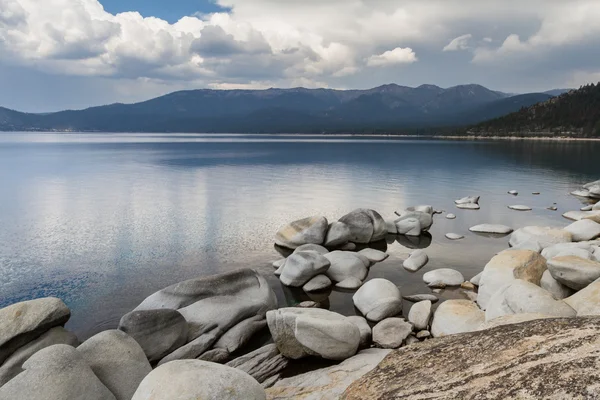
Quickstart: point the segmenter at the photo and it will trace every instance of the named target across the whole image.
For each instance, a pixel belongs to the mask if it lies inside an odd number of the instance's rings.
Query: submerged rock
[[[392,317],[402,312],[402,298],[401,293],[397,286],[385,279],[372,279],[364,284],[353,296],[353,300],[354,304],[359,310],[368,320],[378,322],[388,317]]]
[[[450,213],[446,215],[446,218],[449,219],[456,219],[456,215],[454,214]]]
[[[481,224],[471,227],[469,230],[472,232],[478,233],[497,234],[510,234],[514,230],[508,226],[497,224]]]
[[[464,239],[464,236],[459,234],[453,233],[448,233],[444,236],[448,239],[451,240],[459,240]]]
[[[457,204],[456,207],[460,209],[473,210],[479,210],[480,208],[479,204],[473,203],[467,203],[465,204]]]
[[[347,225],[351,233],[349,241],[356,243],[362,243],[364,244],[384,239],[387,233],[387,226],[380,214],[373,210],[365,209],[357,209],[339,219],[339,221]]]
[[[293,249],[305,244],[323,244],[325,239],[328,228],[328,222],[325,217],[317,216],[307,218],[295,221],[281,228],[277,233],[275,237],[275,243],[280,246]]]
[[[425,251],[420,249],[412,252],[409,258],[403,262],[403,267],[407,270],[412,272],[416,272],[427,264],[429,260],[427,255]]]

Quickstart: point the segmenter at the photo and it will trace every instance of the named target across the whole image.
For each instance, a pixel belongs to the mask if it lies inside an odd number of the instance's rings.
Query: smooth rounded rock
[[[396,225],[394,221],[395,220],[385,220],[387,232],[388,234],[395,235],[398,233]]]
[[[481,272],[473,277],[474,278],[471,278],[469,282],[476,286],[480,286],[480,281],[483,274],[483,271]]]
[[[582,219],[584,220],[577,221],[567,226],[563,229],[571,233],[573,241],[577,242],[586,241],[592,240],[600,237],[600,224],[593,221],[589,219]]]
[[[354,290],[357,289],[362,286],[362,281],[354,277],[349,277],[342,281],[337,283],[335,286],[337,288],[350,290]]]
[[[302,288],[306,292],[314,292],[324,290],[332,286],[331,280],[325,275],[317,275],[308,281]]]
[[[322,255],[329,253],[329,250],[323,246],[316,244],[306,244],[298,247],[294,250],[294,254],[295,253],[306,251],[312,251]]]
[[[372,334],[374,344],[380,348],[389,349],[395,349],[401,347],[406,338],[412,333],[412,325],[400,318],[387,318],[373,327]]]
[[[468,230],[475,233],[498,234],[510,234],[514,230],[508,226],[497,224],[481,224],[472,227]]]
[[[480,196],[468,196],[455,201],[456,206],[457,205],[470,204],[476,204],[479,202]]]
[[[414,303],[425,301],[430,301],[431,303],[435,303],[439,300],[436,295],[428,294],[416,294],[418,295],[413,295],[403,296],[403,299],[408,301],[411,302],[416,302]]]
[[[448,239],[451,240],[459,240],[464,239],[464,236],[459,234],[453,233],[448,233],[444,236]]]
[[[453,269],[445,268],[433,270],[428,272],[423,275],[423,281],[429,285],[433,283],[439,283],[443,284],[447,286],[459,286],[465,281],[464,277],[460,272]]]
[[[430,331],[433,337],[438,337],[467,332],[476,331],[481,324],[485,321],[485,314],[474,302],[467,300],[448,300],[441,303],[434,313]]]
[[[361,281],[365,279],[368,273],[368,270],[363,261],[355,252],[335,251],[322,256],[330,261],[330,266],[325,273],[333,282],[341,282],[349,278],[355,278]]]
[[[564,285],[576,290],[581,290],[600,277],[600,262],[590,260],[575,256],[561,256],[547,260],[548,268],[553,278]]]
[[[480,209],[480,205],[475,203],[467,203],[465,204],[457,204],[456,207],[460,209],[471,210],[478,210]]]
[[[349,241],[356,243],[360,243],[364,244],[384,239],[387,233],[387,226],[380,214],[373,210],[365,209],[357,209],[340,218],[339,221],[345,223],[350,230],[351,234]]]
[[[577,316],[596,315],[600,315],[600,279],[593,282],[583,289],[564,299],[564,302],[576,310]]]
[[[545,270],[543,274],[540,283],[540,287],[548,291],[555,299],[560,300],[564,299],[570,296],[574,293],[574,290],[562,284],[553,278],[549,270]]]
[[[514,196],[518,195],[518,191],[514,190],[511,190],[507,192],[509,193],[507,194],[516,195]]]
[[[280,276],[280,280],[284,285],[294,287],[300,287],[307,283],[311,279],[316,276],[325,273],[330,267],[330,261],[324,256],[314,251],[303,251],[299,252],[296,252],[289,256],[283,267],[283,270]]]
[[[395,221],[397,233],[402,235],[411,236],[420,236],[422,232],[422,226],[417,218],[405,218],[400,220]]]
[[[531,207],[524,205],[512,205],[507,207],[510,208],[508,209],[519,211],[531,211],[532,209]]]
[[[456,219],[456,215],[451,213],[450,213],[446,215],[446,218],[452,220],[452,219]]]
[[[556,244],[563,243],[572,242],[572,237],[571,233],[561,229],[549,227],[527,226],[528,227],[520,228],[513,232],[510,238],[510,245],[513,247],[517,247],[520,243],[527,242],[538,242],[542,248],[549,247]]]
[[[293,249],[305,244],[323,244],[328,228],[328,222],[325,217],[315,216],[295,221],[281,228],[277,233],[275,237],[275,243],[280,246]]]
[[[411,308],[408,315],[408,321],[413,324],[416,330],[426,330],[428,327],[432,312],[432,304],[430,300],[426,300],[414,304]]]
[[[600,219],[600,211],[570,211],[563,214],[563,217],[570,220],[577,221],[585,219],[591,219],[596,222],[599,223],[598,219]]]
[[[324,246],[329,247],[334,247],[343,245],[349,242],[352,236],[350,229],[345,223],[337,221],[330,223],[324,243]]]
[[[370,346],[372,334],[372,330],[365,318],[358,316],[351,316],[346,318],[359,328],[360,336],[360,348],[365,348]]]
[[[379,250],[374,249],[370,248],[366,248],[359,251],[358,254],[366,257],[370,262],[371,263],[378,263],[386,260],[389,256],[390,255],[386,253]]]
[[[403,267],[407,270],[412,272],[416,272],[427,264],[429,260],[428,256],[424,250],[419,249],[412,252],[409,258],[403,262]]]
[[[377,322],[389,317],[395,316],[402,312],[402,298],[401,293],[397,286],[388,280],[379,278],[373,279],[365,283],[353,296],[353,302],[356,307],[368,320]]]

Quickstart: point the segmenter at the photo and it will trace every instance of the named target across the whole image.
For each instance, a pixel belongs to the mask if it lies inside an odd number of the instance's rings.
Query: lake
[[[372,138],[307,136],[137,134],[90,134],[0,133],[0,307],[19,301],[46,296],[61,297],[73,311],[68,327],[84,339],[99,331],[116,327],[119,318],[156,290],[185,279],[249,266],[265,273],[277,293],[280,307],[309,299],[302,291],[281,287],[270,263],[280,258],[273,245],[273,237],[278,228],[292,220],[320,214],[332,221],[359,207],[376,209],[386,218],[410,205],[427,204],[457,215],[456,221],[437,214],[430,236],[412,242],[403,237],[388,238],[389,259],[371,269],[368,279],[381,276],[396,282],[403,294],[430,293],[421,278],[424,272],[443,267],[459,269],[467,279],[478,273],[495,253],[507,247],[508,238],[471,234],[467,228],[480,223],[501,223],[516,228],[528,225],[564,226],[570,222],[561,217],[562,212],[579,209],[586,202],[568,194],[584,183],[600,178],[600,142],[518,141],[440,141],[377,137]],[[350,293],[334,290],[331,294],[316,296],[333,310],[349,315],[355,313]],[[417,274],[403,270],[402,262],[414,247],[425,248],[431,262]],[[481,195],[480,211],[457,210],[452,201],[468,195]],[[531,212],[510,211],[506,206],[519,203],[533,207]],[[466,235],[463,241],[449,241],[443,236],[450,231]],[[441,298],[461,298],[461,290],[443,290]],[[516,198],[507,193],[511,188],[520,191]],[[558,213],[545,209],[557,202]]]

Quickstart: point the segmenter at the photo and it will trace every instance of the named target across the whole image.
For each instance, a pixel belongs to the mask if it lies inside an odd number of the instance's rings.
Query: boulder
[[[455,204],[457,205],[472,204],[478,204],[480,197],[481,196],[470,196],[457,200],[455,200]]]
[[[448,239],[451,240],[459,240],[464,239],[464,236],[459,234],[453,233],[448,233],[444,236]]]
[[[303,252],[306,251],[310,251],[315,252],[321,255],[323,255],[329,253],[328,249],[320,245],[316,244],[306,244],[300,246],[295,249],[293,253]]]
[[[325,275],[317,275],[311,279],[302,287],[305,292],[312,292],[324,290],[330,287],[332,284],[331,280]]]
[[[574,293],[574,290],[562,284],[553,278],[549,270],[545,270],[543,274],[540,283],[540,287],[545,290],[549,292],[555,299],[560,300],[564,299],[570,296]]]
[[[600,262],[590,260],[575,256],[559,256],[548,260],[548,269],[554,279],[566,286],[576,290],[582,289],[600,277]]]
[[[169,309],[157,309],[155,310],[148,310],[134,311],[127,314],[122,317],[119,323],[118,329],[126,333],[138,342],[150,362],[156,362],[183,345],[187,342],[188,332],[188,326],[186,320],[178,311]]]
[[[561,300],[557,300],[547,291],[532,283],[519,279],[517,279],[501,288],[493,295],[488,304],[485,314],[486,321],[506,315],[526,313],[537,313],[550,316],[563,317],[573,317],[577,314],[570,306]]]
[[[130,400],[141,382],[152,370],[143,350],[135,340],[120,330],[108,330],[95,335],[80,345],[77,350],[98,378],[113,394],[117,400]]]
[[[406,208],[407,213],[408,212],[420,212],[432,215],[435,213],[433,206],[429,205],[419,205],[417,206],[413,206]]]
[[[337,221],[330,223],[324,243],[324,246],[329,247],[334,247],[341,246],[349,242],[352,236],[350,229],[345,223]]]
[[[598,202],[592,206],[592,210],[595,211],[600,211],[600,202]]]
[[[424,274],[423,277],[424,282],[429,285],[434,284],[442,284],[446,286],[460,286],[465,280],[463,276],[460,272],[453,269],[445,268],[430,271]]]
[[[527,241],[519,243],[515,246],[510,247],[516,250],[529,250],[534,251],[538,253],[541,253],[543,249],[540,243],[536,241]]]
[[[411,253],[409,258],[403,262],[403,267],[407,270],[413,272],[417,271],[427,264],[429,260],[427,255],[424,250],[418,249]]]
[[[238,369],[250,375],[260,383],[262,383],[273,377],[278,375],[287,367],[289,360],[281,355],[275,344],[269,344],[252,352],[228,362],[227,366]]]
[[[230,357],[230,353],[226,349],[217,348],[207,351],[197,358],[198,360],[217,363],[222,364],[226,362]]]
[[[541,252],[542,256],[546,258],[547,260],[555,257],[560,256],[573,255],[588,259],[591,259],[591,254],[593,251],[593,245],[599,244],[600,246],[600,241],[593,241],[591,242],[577,242],[557,244],[546,248]]]
[[[483,274],[483,271],[479,273],[472,278],[471,278],[469,282],[476,286],[480,286],[480,281]]]
[[[379,250],[374,249],[370,248],[366,248],[359,251],[358,254],[364,256],[369,260],[371,264],[378,263],[386,260],[389,256],[390,255],[386,253]]]
[[[400,318],[386,318],[373,327],[372,334],[374,344],[380,348],[393,349],[401,347],[406,338],[412,333],[413,328],[411,324]]]
[[[478,330],[482,330],[494,328],[498,326],[513,324],[518,324],[524,322],[541,319],[548,319],[554,317],[538,313],[524,313],[522,314],[513,314],[501,316],[485,322],[481,324]]]
[[[399,214],[399,218],[395,220],[396,225],[399,233],[402,233],[398,227],[402,221],[410,219],[414,219],[418,220],[420,226],[422,231],[428,231],[433,223],[433,216],[432,218],[433,213],[411,209],[409,208]]]
[[[334,282],[341,282],[349,278],[353,277],[361,281],[365,279],[368,273],[367,267],[361,258],[356,253],[343,251],[334,251],[323,256],[329,261],[331,265],[325,274]]]
[[[531,207],[523,205],[512,205],[507,207],[510,208],[508,209],[519,211],[531,211],[532,209]]]
[[[515,247],[524,242],[538,242],[542,248],[545,248],[560,243],[572,242],[572,237],[571,233],[564,230],[550,227],[529,226],[521,228],[512,233],[510,240],[510,246]]]
[[[360,333],[358,328],[344,316],[333,312],[321,309],[287,308],[268,311],[267,316],[268,326],[274,341],[282,355],[293,359],[297,359],[311,355],[333,360],[342,360],[350,357],[356,353],[360,342]]]
[[[60,299],[56,298],[48,297],[17,303],[4,308],[0,309],[0,348],[0,365],[13,353],[21,347],[38,338],[50,329],[58,326],[62,326],[70,319],[70,310]]]
[[[223,400],[266,400],[266,395],[264,390],[256,380],[241,370],[214,363],[197,360],[178,360],[160,366],[147,375],[140,385],[131,400],[195,400],[200,399]]]
[[[405,218],[400,220],[395,221],[397,233],[402,235],[411,236],[420,236],[422,232],[422,226],[417,218]]]
[[[447,300],[439,305],[433,316],[430,333],[435,337],[450,335],[467,332],[475,331],[485,320],[485,314],[474,302],[467,300]]]
[[[570,211],[563,214],[563,217],[570,220],[577,221],[585,219],[590,219],[596,222],[600,222],[596,219],[600,219],[600,211]]]
[[[295,252],[287,258],[286,264],[284,264],[280,279],[284,285],[294,287],[300,287],[307,283],[311,279],[316,276],[324,273],[330,268],[330,261],[324,256],[315,251],[301,251],[299,252]]]
[[[325,217],[317,216],[307,218],[295,221],[283,227],[276,233],[275,240],[276,244],[283,247],[293,249],[305,244],[323,244],[325,240],[328,228],[328,222]]]
[[[510,234],[514,230],[508,226],[497,224],[481,224],[471,227],[469,230],[476,233],[495,234]]]
[[[403,296],[403,299],[415,303],[425,301],[430,301],[431,303],[435,303],[439,300],[436,295],[428,294],[415,294],[417,295],[413,295]]]
[[[273,262],[272,265],[275,269],[278,269],[282,267],[285,263],[287,259],[285,258],[283,258],[279,260]]]
[[[349,277],[340,282],[339,282],[334,286],[337,288],[342,289],[353,290],[357,289],[361,287],[363,283],[362,281],[354,277]]]
[[[386,318],[400,314],[402,311],[402,298],[401,293],[397,286],[388,280],[387,279],[373,279],[365,283],[353,296],[353,302],[357,309],[370,321],[378,322]]]
[[[426,330],[422,330],[416,334],[416,338],[421,340],[426,339],[431,337],[431,333],[430,332]]]
[[[75,335],[61,327],[56,327],[49,330],[36,339],[21,347],[8,357],[0,367],[0,387],[23,371],[22,365],[35,353],[47,347],[58,344],[63,344],[75,347],[80,343]]]
[[[387,233],[387,226],[380,214],[373,210],[365,209],[357,209],[339,219],[339,221],[345,223],[351,231],[350,241],[356,243],[369,243],[384,239]]]
[[[326,368],[316,370],[280,380],[272,387],[266,390],[269,399],[274,399],[283,400],[287,399],[292,400],[300,399],[305,400],[337,400],[350,384],[377,366],[385,356],[389,354],[390,350],[370,348],[363,351],[339,364]]]
[[[398,233],[396,225],[394,221],[395,220],[385,220],[387,232],[388,234],[395,235]]]
[[[600,315],[600,280],[596,280],[586,287],[578,292],[564,299],[564,302],[573,308],[577,312],[577,316],[594,315]]]
[[[351,316],[346,318],[359,328],[360,336],[360,343],[359,348],[366,348],[370,346],[372,334],[372,330],[365,318],[358,316]]]
[[[572,234],[572,239],[576,242],[587,241],[595,239],[600,237],[600,224],[593,221],[589,219],[582,219],[584,220],[577,221],[571,224],[564,228],[564,229]]]
[[[32,355],[23,365],[24,371],[0,388],[0,399],[7,400],[115,400],[115,396],[111,392],[99,379],[85,361],[79,352],[70,345],[58,344],[43,349]]]
[[[488,330],[430,340],[415,346],[406,347],[391,353],[374,370],[352,384],[341,397],[342,400],[426,399],[444,400],[469,399],[590,399],[600,398],[600,388],[597,383],[600,377],[596,361],[597,350],[600,346],[600,320],[596,318],[535,320],[515,325],[507,325]]]
[[[479,284],[479,295],[477,301],[479,306],[485,310],[491,297],[502,287],[516,279],[522,279],[533,283],[539,286],[543,273],[547,270],[546,260],[538,252],[527,250],[505,250],[493,257],[484,268]]]
[[[414,304],[411,308],[408,315],[408,321],[413,324],[416,330],[425,330],[428,328],[430,319],[432,314],[432,304],[430,300],[426,300]]]
[[[262,326],[256,322],[259,317],[264,328],[264,317],[267,311],[277,307],[277,298],[264,277],[249,268],[226,273],[194,279],[178,283],[157,292],[145,299],[134,311],[160,309],[165,308],[179,311],[188,322],[188,333],[187,344],[174,351],[161,360],[161,363],[184,358],[196,358],[206,351],[229,330],[238,335],[238,339],[229,336],[229,341],[237,341],[240,345],[253,334],[246,328],[251,327],[257,330]]]

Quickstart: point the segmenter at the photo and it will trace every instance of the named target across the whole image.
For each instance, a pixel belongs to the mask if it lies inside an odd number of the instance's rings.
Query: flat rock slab
[[[446,215],[446,218],[449,219],[456,219],[456,215],[451,213],[450,213]]]
[[[472,232],[476,233],[499,234],[508,234],[513,232],[513,229],[507,226],[499,224],[482,224],[471,227],[469,230]]]
[[[403,300],[404,299],[410,302],[415,302],[415,303],[428,300],[432,302],[432,303],[436,303],[439,299],[435,295],[427,294],[416,294],[418,295],[413,295],[403,296]]]
[[[531,211],[532,209],[531,207],[523,205],[510,205],[512,206],[508,206],[508,208],[513,210],[520,211]]]
[[[473,210],[479,210],[480,208],[479,204],[473,203],[466,203],[464,204],[457,204],[456,207],[460,209]]]
[[[464,239],[464,235],[462,235],[455,233],[448,233],[444,236],[448,239],[451,240],[459,240]]]
[[[351,385],[341,398],[346,400],[399,399],[433,399],[437,400],[448,399],[590,399],[600,397],[600,370],[597,366],[597,350],[600,346],[600,318],[570,318],[537,320],[513,325],[506,325],[483,331],[435,339],[415,346],[409,346],[393,352],[376,368]]]

